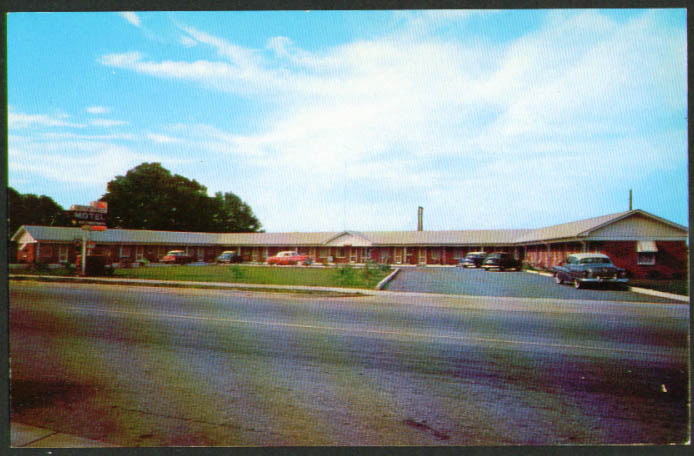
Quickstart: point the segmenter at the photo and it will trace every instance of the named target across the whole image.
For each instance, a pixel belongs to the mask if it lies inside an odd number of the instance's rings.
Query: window
[[[131,254],[131,248],[128,246],[121,246],[120,249],[120,257],[123,258],[129,258]]]
[[[345,258],[345,249],[342,247],[340,247],[336,249],[336,257],[339,258]]]
[[[437,248],[432,248],[431,251],[431,258],[434,260],[438,260],[439,258],[439,249]]]
[[[322,258],[327,258],[329,255],[329,248],[320,248],[319,253],[319,257]]]
[[[655,254],[655,252],[638,252],[637,263],[640,265],[655,265],[656,261]]]

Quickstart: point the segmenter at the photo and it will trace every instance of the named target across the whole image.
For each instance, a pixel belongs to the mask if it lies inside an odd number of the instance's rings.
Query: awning
[[[637,252],[641,253],[642,252],[646,252],[653,253],[658,251],[655,241],[638,241],[637,246]]]

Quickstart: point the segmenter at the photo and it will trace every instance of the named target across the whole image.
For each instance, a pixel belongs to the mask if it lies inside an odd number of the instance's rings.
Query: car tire
[[[580,289],[582,285],[581,282],[577,279],[575,279],[574,282],[574,286],[576,289]]]
[[[559,274],[555,274],[555,280],[556,284],[561,285],[563,284],[563,280],[560,278]]]

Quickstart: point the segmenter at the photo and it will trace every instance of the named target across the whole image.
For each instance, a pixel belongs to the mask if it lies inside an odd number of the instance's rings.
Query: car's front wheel
[[[574,286],[576,289],[580,289],[582,287],[582,283],[577,279],[575,279],[574,282]]]
[[[560,277],[558,273],[556,274],[555,275],[555,280],[556,284],[560,285],[563,284],[563,280]]]

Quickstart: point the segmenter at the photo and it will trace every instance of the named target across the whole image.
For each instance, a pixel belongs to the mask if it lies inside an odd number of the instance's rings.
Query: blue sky
[[[105,194],[107,182],[143,162],[160,162],[167,169],[204,184],[210,192],[233,191],[251,206],[266,231],[415,230],[418,206],[424,206],[424,228],[430,230],[539,227],[627,210],[629,189],[633,189],[635,207],[688,226],[686,10],[658,10],[385,11],[10,13],[7,19],[9,185],[22,193],[47,194],[66,209],[72,204],[86,204]]]

